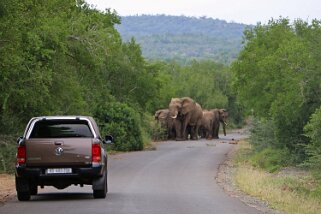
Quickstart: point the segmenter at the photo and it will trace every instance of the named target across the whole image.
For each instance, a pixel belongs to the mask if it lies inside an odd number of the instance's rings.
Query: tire
[[[30,189],[30,194],[33,195],[37,195],[38,193],[38,189],[37,185],[31,185],[31,183],[29,187]]]
[[[95,182],[100,184],[99,185],[98,187],[96,183],[96,188],[93,189],[93,194],[94,198],[98,199],[99,198],[105,198],[108,190],[107,177],[107,172],[105,172],[103,176],[95,181]]]
[[[19,201],[29,201],[30,199],[30,192],[19,192],[18,190],[17,195],[17,197]]]
[[[30,200],[30,188],[29,181],[26,179],[20,177],[16,177],[15,179],[16,181],[16,185],[17,197],[19,201],[26,201]]]

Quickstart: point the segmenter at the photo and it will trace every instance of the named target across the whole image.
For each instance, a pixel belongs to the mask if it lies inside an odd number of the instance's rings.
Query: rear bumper
[[[48,167],[45,168],[41,167],[33,167],[17,166],[16,169],[17,177],[25,177],[29,178],[36,177],[42,178],[40,177],[99,177],[102,175],[103,171],[103,165],[96,165],[98,166],[84,167],[50,167],[53,168],[72,168],[72,173],[64,174],[46,174],[46,169],[48,169]]]
[[[46,174],[46,168],[32,167],[16,166],[16,177],[19,178],[25,179],[34,184],[42,186],[55,186],[60,189],[64,188],[69,185],[88,184],[92,184],[93,180],[99,178],[103,175],[104,171],[104,165],[96,165],[98,166],[84,167],[72,167],[72,173],[60,174]]]

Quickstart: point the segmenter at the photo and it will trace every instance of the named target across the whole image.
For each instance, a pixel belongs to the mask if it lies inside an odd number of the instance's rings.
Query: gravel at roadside
[[[244,203],[251,207],[255,208],[263,213],[270,214],[282,214],[284,213],[270,208],[268,207],[268,203],[259,199],[259,198],[251,196],[245,193],[238,189],[233,180],[233,173],[235,172],[236,168],[236,167],[233,163],[233,158],[237,151],[238,147],[237,144],[228,154],[226,154],[227,158],[226,161],[219,166],[218,175],[217,173],[216,180],[217,182],[224,190],[229,196],[238,198],[240,200]]]
[[[15,196],[15,186],[14,175],[2,174],[0,174],[0,206],[3,205],[4,202],[10,199]]]

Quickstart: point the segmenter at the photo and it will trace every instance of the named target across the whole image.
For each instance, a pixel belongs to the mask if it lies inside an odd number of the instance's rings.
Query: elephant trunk
[[[172,119],[176,119],[178,116],[178,111],[174,110],[176,111],[170,111],[170,116]]]

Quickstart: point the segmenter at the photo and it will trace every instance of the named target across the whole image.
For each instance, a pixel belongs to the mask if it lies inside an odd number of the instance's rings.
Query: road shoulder
[[[7,201],[11,199],[16,196],[15,190],[15,186],[14,175],[4,174],[0,174],[0,206],[4,204]]]
[[[253,207],[260,211],[264,213],[273,214],[281,214],[282,212],[273,209],[268,207],[268,203],[259,199],[259,198],[252,196],[249,195],[243,192],[239,189],[237,187],[234,182],[233,177],[233,173],[235,172],[236,168],[236,167],[233,163],[233,159],[238,151],[239,147],[238,145],[235,145],[231,151],[227,154],[225,155],[227,156],[226,161],[219,166],[218,173],[215,179],[216,179],[217,182],[229,196],[237,198],[243,202],[244,203],[251,207]]]

